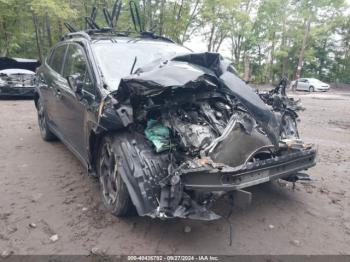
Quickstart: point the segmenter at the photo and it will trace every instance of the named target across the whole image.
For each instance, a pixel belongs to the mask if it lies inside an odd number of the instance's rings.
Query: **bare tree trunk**
[[[147,7],[148,15],[147,13],[148,19],[148,29],[145,25],[144,30],[149,31],[153,28],[153,21],[152,6],[152,2],[153,1],[149,0],[147,2]]]
[[[262,76],[263,75],[261,69],[262,68],[261,63],[261,47],[262,46],[258,45],[258,61],[259,67],[260,79],[260,83],[264,82],[263,81]]]
[[[287,78],[290,76],[287,76],[287,72],[288,60],[288,55],[284,57],[282,63],[282,72],[281,76],[283,77],[287,77]]]
[[[271,84],[274,80],[274,76],[273,67],[274,59],[275,43],[275,32],[273,32],[272,41],[271,51],[270,56],[270,66],[269,70],[270,68],[269,77],[269,81]]]
[[[58,29],[59,37],[63,36],[63,29],[61,20],[58,20],[57,24],[58,22]]]
[[[322,79],[322,72],[325,62],[324,56],[321,56],[320,59],[319,66],[317,71],[318,71],[317,73],[320,79]],[[326,54],[327,39],[325,39],[322,48],[323,46],[323,50]]]
[[[249,56],[245,51],[244,58],[244,81],[249,82],[250,78],[250,60]]]
[[[197,9],[197,8],[199,4],[199,0],[196,0],[196,2],[193,10],[189,18],[184,30],[182,38],[181,43],[183,43],[187,40],[186,38],[186,34],[188,30],[188,29],[192,22],[195,16]]]
[[[227,36],[227,32],[221,32],[219,37],[217,41],[214,42],[213,48],[214,50],[214,46],[216,46],[215,48],[215,52],[219,52],[219,50],[223,42],[226,38]]]
[[[176,19],[176,21],[179,21],[181,17],[182,13],[183,6],[183,2],[185,1],[181,0],[181,3],[179,7],[178,13]]]
[[[5,42],[5,47],[1,50],[0,55],[1,57],[8,56],[9,54],[9,49],[10,43],[9,36],[7,31],[7,27],[5,22],[2,22],[3,33]]]
[[[311,18],[308,18],[305,29],[303,40],[300,52],[299,57],[298,65],[296,70],[295,79],[299,79],[301,74],[301,72],[304,62],[304,58],[305,50],[309,35],[311,26]]]
[[[175,37],[176,41],[178,42],[182,41],[180,39],[180,34],[181,30],[178,25],[182,15],[183,6],[184,2],[185,1],[181,0],[181,4],[179,5],[179,9],[176,16],[176,25],[174,29]]]
[[[42,62],[43,61],[42,48],[39,38],[39,29],[38,20],[37,16],[33,13],[32,12],[34,26],[35,28],[35,32],[37,48],[38,56],[40,62]]]
[[[281,49],[284,51],[286,48],[286,32],[285,28],[286,22],[286,18],[284,15],[283,21],[282,38],[281,45]],[[288,56],[287,54],[286,56],[282,57],[281,68],[281,77],[284,77],[285,75],[287,63],[286,64]]]
[[[212,44],[214,36],[215,30],[215,26],[213,23],[211,28],[209,40],[207,48],[209,53],[210,52],[212,51]]]
[[[147,12],[146,14],[147,10],[147,3],[149,3],[145,0],[142,0],[143,6],[143,13],[141,13],[141,18],[140,18],[143,23],[144,29],[148,28],[147,27]]]
[[[238,66],[240,61],[241,45],[241,35],[238,35],[237,39],[236,41],[233,35],[231,38],[232,45],[231,43],[231,45],[232,51],[231,51],[234,57],[234,59],[236,66]]]
[[[44,42],[45,36],[45,18],[43,15],[39,21],[39,17],[37,17],[38,19],[38,31],[39,39],[41,47],[42,57],[43,59],[46,50],[45,41]]]
[[[90,14],[88,12],[88,6],[86,1],[83,1],[83,5],[85,13],[85,16],[90,16]]]
[[[159,26],[159,34],[162,35],[163,35],[164,21],[164,17],[165,7],[164,9],[165,4],[165,0],[162,0],[161,3],[160,17],[159,21],[160,19]]]
[[[52,47],[53,43],[52,42],[52,38],[51,29],[50,20],[47,13],[45,15],[45,21],[47,34],[48,46],[51,47]]]

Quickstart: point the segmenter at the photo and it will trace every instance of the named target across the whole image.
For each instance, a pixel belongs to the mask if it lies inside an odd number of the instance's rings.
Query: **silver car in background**
[[[308,91],[311,92],[320,91],[324,92],[329,90],[330,89],[330,85],[319,80],[314,78],[301,78],[297,80],[291,82],[291,88],[294,90]]]
[[[3,70],[0,70],[0,96],[27,96],[32,97],[34,93],[34,84],[35,72],[29,70],[21,69],[7,69]]]

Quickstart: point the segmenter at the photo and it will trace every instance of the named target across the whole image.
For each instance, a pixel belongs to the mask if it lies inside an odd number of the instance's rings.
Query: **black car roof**
[[[36,68],[40,66],[40,62],[34,59],[14,58],[4,57],[0,57],[0,70],[7,69],[11,68],[24,69],[32,71],[35,71]]]

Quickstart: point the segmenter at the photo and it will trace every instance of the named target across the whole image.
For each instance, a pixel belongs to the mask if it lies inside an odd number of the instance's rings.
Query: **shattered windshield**
[[[133,42],[113,43],[107,42],[109,43],[97,43],[93,45],[93,49],[102,72],[108,85],[113,89],[117,89],[121,78],[129,75],[133,67],[133,73],[139,68],[157,60],[162,60],[171,58],[178,55],[190,53],[191,51],[184,47],[172,43],[158,42]],[[133,65],[136,59],[136,62],[134,66]]]

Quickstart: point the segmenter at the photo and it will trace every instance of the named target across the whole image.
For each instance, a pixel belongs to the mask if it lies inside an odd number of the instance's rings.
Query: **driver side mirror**
[[[83,86],[84,84],[82,80],[81,81],[81,76],[78,74],[74,74],[76,75],[71,75],[67,77],[67,80],[70,87],[76,94],[81,94],[82,92]]]

